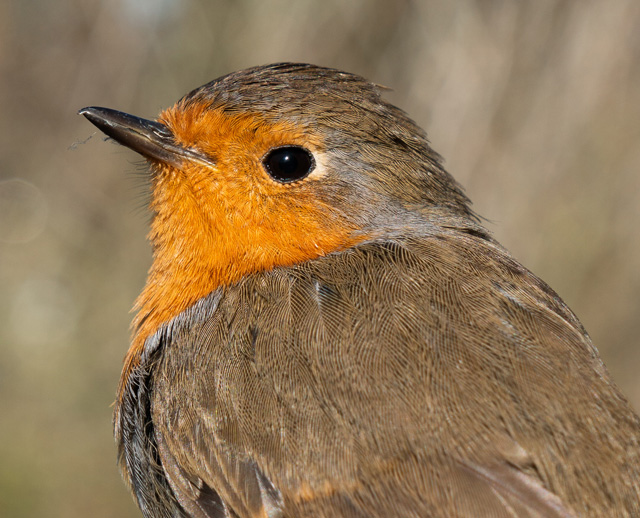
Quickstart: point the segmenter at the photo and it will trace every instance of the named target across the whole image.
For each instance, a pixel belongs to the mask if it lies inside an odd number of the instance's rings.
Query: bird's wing
[[[164,330],[166,340],[153,373],[151,411],[161,462],[181,505],[193,516],[374,517],[570,517],[576,512],[605,517],[607,509],[637,508],[638,466],[620,466],[633,447],[637,458],[638,421],[611,383],[584,330],[556,294],[492,243],[471,237],[478,242],[459,245],[460,239],[366,245],[292,268],[279,269],[246,279],[183,313]]]

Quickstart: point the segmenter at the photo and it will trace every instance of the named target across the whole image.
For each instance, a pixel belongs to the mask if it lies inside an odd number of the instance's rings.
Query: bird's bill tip
[[[95,112],[104,109],[99,107],[89,106],[90,107],[85,107],[80,109],[77,113],[80,115],[86,115],[90,116]]]

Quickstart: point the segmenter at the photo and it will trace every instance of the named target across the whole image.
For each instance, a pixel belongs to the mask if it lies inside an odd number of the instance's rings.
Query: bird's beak
[[[211,165],[212,161],[193,149],[184,147],[176,143],[174,136],[170,129],[162,123],[137,117],[129,114],[111,109],[99,107],[89,107],[81,109],[78,113],[85,116],[88,120],[109,137],[140,154],[149,160],[168,164],[180,169],[186,161],[198,161]]]

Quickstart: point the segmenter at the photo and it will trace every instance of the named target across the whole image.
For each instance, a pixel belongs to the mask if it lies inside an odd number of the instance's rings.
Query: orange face
[[[255,113],[229,114],[199,103],[179,104],[161,114],[159,120],[170,129],[177,144],[206,159],[196,160],[186,153],[179,167],[161,162],[153,162],[153,194],[151,206],[154,214],[150,237],[154,245],[154,259],[145,288],[136,302],[137,316],[134,322],[135,333],[133,350],[142,348],[145,339],[163,324],[217,288],[234,283],[247,274],[290,265],[350,247],[365,238],[337,207],[329,206],[321,194],[321,184],[327,173],[325,147],[321,138],[289,122],[268,122]],[[311,153],[311,172],[302,180],[285,183],[271,176],[264,160],[271,151],[286,146],[297,146]]]
[[[353,244],[349,237],[354,231],[334,208],[328,206],[318,195],[318,184],[326,172],[323,142],[290,123],[269,124],[256,114],[227,114],[199,104],[185,109],[180,105],[164,112],[159,119],[172,130],[177,142],[211,159],[210,165],[186,160],[180,170],[157,163],[152,208],[157,215],[151,237],[157,247],[176,247],[181,256],[200,263],[215,279],[211,288],[232,283],[246,274],[310,259]],[[310,175],[299,182],[283,183],[270,177],[263,161],[270,151],[284,146],[299,146],[312,153],[314,163]]]

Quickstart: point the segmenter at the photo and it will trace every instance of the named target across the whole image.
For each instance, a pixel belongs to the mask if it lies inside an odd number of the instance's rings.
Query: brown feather
[[[212,312],[208,298],[168,325],[162,357],[153,374],[152,418],[157,435],[182,469],[218,491],[240,516],[255,516],[263,510],[248,512],[251,503],[265,500],[261,486],[246,481],[265,476],[278,492],[283,516],[505,516],[633,516],[639,512],[638,420],[610,381],[578,321],[552,291],[491,242],[452,234],[401,241],[371,243],[301,265],[253,276],[223,291]],[[528,460],[514,459],[514,448]]]

